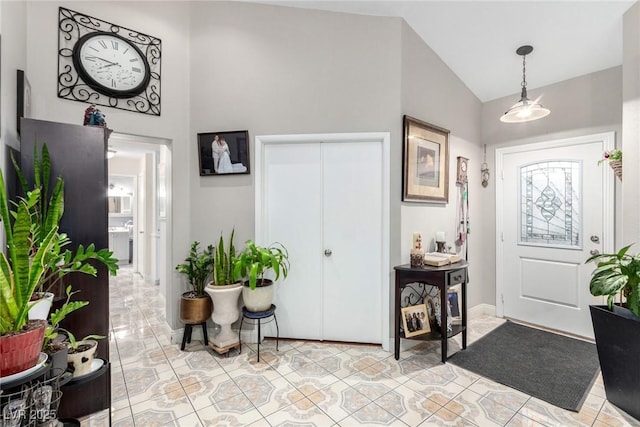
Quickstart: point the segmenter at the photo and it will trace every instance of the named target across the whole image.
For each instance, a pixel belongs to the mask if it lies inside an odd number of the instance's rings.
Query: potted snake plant
[[[282,244],[277,242],[267,247],[258,246],[252,240],[248,240],[244,250],[234,262],[234,273],[235,277],[243,277],[247,279],[244,283],[242,294],[245,307],[252,312],[262,312],[270,309],[273,301],[273,283],[278,280],[281,275],[286,278],[290,267],[287,250]],[[264,274],[274,274],[273,280],[266,278]]]
[[[214,323],[220,325],[220,331],[211,339],[211,343],[216,347],[221,349],[238,344],[239,338],[237,334],[232,331],[231,326],[239,317],[240,313],[238,307],[238,299],[242,290],[242,285],[241,281],[235,280],[233,272],[233,263],[236,257],[236,252],[233,242],[235,230],[231,231],[228,245],[226,248],[222,233],[214,252],[214,267],[212,280],[204,290],[210,295],[213,302],[213,312],[211,316]]]
[[[600,254],[592,257],[586,262],[596,262],[596,269],[591,273],[590,288],[592,295],[607,297],[607,305],[591,305],[590,309],[597,348],[607,400],[640,421],[640,373],[637,358],[640,353],[640,254],[631,254],[629,245],[612,254]]]
[[[6,242],[6,253],[0,254],[0,355],[0,378],[34,367],[38,361],[43,344],[46,320],[29,320],[28,313],[31,306],[31,298],[38,288],[50,280],[60,280],[69,274],[76,272],[96,276],[98,270],[88,261],[97,261],[106,264],[110,274],[115,275],[117,271],[117,261],[107,249],[96,250],[93,244],[85,248],[81,244],[74,253],[64,247],[70,244],[69,238],[58,230],[59,223],[63,210],[63,183],[60,177],[55,192],[61,193],[54,197],[55,202],[49,208],[55,211],[47,233],[42,237],[36,237],[40,223],[35,217],[35,210],[40,204],[42,195],[40,189],[36,188],[14,201],[9,201],[2,171],[0,171],[0,219],[3,224]],[[8,208],[11,202],[13,209]]]

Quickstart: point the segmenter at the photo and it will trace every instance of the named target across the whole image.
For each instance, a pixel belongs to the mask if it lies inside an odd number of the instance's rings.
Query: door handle
[[[324,254],[326,255],[324,256],[330,257],[332,255],[332,251],[329,249],[325,249]]]
[[[590,252],[591,255],[594,256],[600,254],[599,250],[595,249],[592,249]]]
[[[594,235],[593,234],[590,238],[590,240],[594,243],[599,243],[600,241],[598,236]]]

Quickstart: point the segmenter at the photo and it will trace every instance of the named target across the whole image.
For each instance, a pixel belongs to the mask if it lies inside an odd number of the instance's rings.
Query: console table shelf
[[[394,341],[395,359],[399,360],[400,350],[400,338],[427,341],[439,340],[441,344],[442,362],[445,363],[447,358],[447,339],[462,333],[462,348],[466,350],[467,336],[467,312],[466,289],[468,279],[467,270],[468,264],[465,260],[450,265],[435,267],[426,266],[421,268],[413,268],[407,264],[394,267],[395,273],[395,320]],[[447,328],[447,291],[452,286],[461,285],[461,325],[452,325],[452,330],[443,335],[440,331],[433,331],[428,333],[407,338],[401,326],[402,306],[402,291],[412,283],[417,283],[437,287],[440,295],[440,304],[441,310],[440,323],[441,327]],[[424,299],[424,294],[419,297]]]

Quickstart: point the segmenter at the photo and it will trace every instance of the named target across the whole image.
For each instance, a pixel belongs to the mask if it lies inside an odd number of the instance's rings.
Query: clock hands
[[[84,57],[87,59],[97,59],[108,63],[109,65],[104,66],[102,67],[117,65],[121,65],[119,64],[105,59],[100,57],[87,55],[87,56]]]

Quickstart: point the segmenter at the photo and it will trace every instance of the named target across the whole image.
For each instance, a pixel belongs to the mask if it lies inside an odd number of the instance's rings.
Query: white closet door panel
[[[376,343],[381,343],[381,310],[382,288],[381,265],[382,257],[382,147],[381,142],[359,142],[355,143],[322,143],[324,196],[323,215],[324,238],[321,255],[324,260],[323,300],[324,339],[346,341]],[[331,251],[330,257],[324,254],[325,249]]]
[[[321,167],[320,144],[269,144],[264,147],[265,171],[263,209],[266,227],[263,244],[279,241],[289,250],[291,269],[286,280],[280,279],[276,285],[274,302],[276,306],[280,329],[280,337],[291,338],[322,339],[322,313],[320,303],[322,292],[321,280],[322,276],[322,256],[318,250],[322,245],[322,230],[319,225],[322,221]],[[271,322],[264,330],[267,335],[275,336],[275,328]]]

